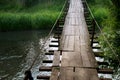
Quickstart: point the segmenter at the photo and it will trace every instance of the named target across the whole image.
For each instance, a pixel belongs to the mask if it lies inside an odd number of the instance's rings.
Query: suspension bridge
[[[96,28],[97,26],[100,30],[99,26],[94,18],[88,5],[86,1],[87,0],[66,0],[66,1],[60,15],[57,20],[54,26],[50,32],[49,36],[53,30],[54,29],[55,29],[55,33],[54,37],[55,39],[50,42],[54,43],[58,43],[58,45],[50,44],[49,47],[58,47],[58,50],[48,50],[50,51],[44,54],[47,56],[53,56],[53,60],[43,60],[43,63],[47,63],[48,64],[52,63],[52,66],[43,66],[39,68],[39,71],[42,72],[51,72],[51,75],[38,75],[37,78],[39,80],[62,80],[112,80],[112,78],[102,77],[101,77],[97,74],[113,74],[113,69],[107,67],[105,66],[109,66],[109,63],[104,61],[100,61],[95,58],[103,58],[103,52],[100,50],[101,48],[97,39],[98,39],[98,35],[96,32]],[[97,43],[97,47],[96,45]]]

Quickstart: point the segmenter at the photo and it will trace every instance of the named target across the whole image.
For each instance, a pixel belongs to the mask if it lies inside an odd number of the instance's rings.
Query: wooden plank
[[[96,67],[97,68],[98,67],[97,60],[96,62],[95,56],[93,52],[91,47],[89,46],[88,52],[87,52],[91,65],[91,66],[95,68]]]
[[[60,42],[60,50],[63,50],[64,48],[64,47],[66,36],[62,36]]]
[[[54,61],[50,60],[44,60],[41,62],[46,63],[52,63]]]
[[[97,61],[98,65],[107,65],[108,67],[109,63],[107,62],[101,62]]]
[[[79,36],[75,36],[75,52],[80,52],[81,48],[80,50],[80,37]]]
[[[37,76],[37,79],[45,79],[49,80],[50,78],[50,76],[44,76],[41,75]]]
[[[64,45],[63,51],[64,50],[73,51],[74,49],[74,36],[66,36],[65,39],[63,46]]]
[[[39,68],[39,71],[51,71],[52,69],[52,67],[49,67],[43,66]]]
[[[76,68],[75,71],[75,80],[99,80],[97,73],[97,70],[96,69],[92,69],[82,68]]]
[[[113,72],[114,74],[113,69],[98,69],[98,73],[109,74],[113,74]]]
[[[59,51],[55,51],[54,54],[53,65],[54,67],[58,67],[60,63],[60,52]]]
[[[50,44],[49,47],[59,47],[58,43],[57,45]]]
[[[75,36],[79,36],[80,35],[80,31],[79,26],[75,26]],[[80,25],[81,23],[77,23]],[[79,19],[77,20],[80,22]]]
[[[74,36],[75,34],[74,28],[75,30],[74,26],[71,26],[71,36]]]
[[[101,49],[101,47],[99,46],[95,46],[91,48],[95,49]]]
[[[44,54],[46,55],[54,55],[54,53],[48,53],[50,52],[46,53]]]
[[[83,65],[85,67],[92,67],[91,63],[90,62],[89,57],[87,53],[87,49],[86,46],[82,45],[81,48],[81,53]]]
[[[54,43],[58,43],[58,40],[53,40],[50,42]]]
[[[64,44],[62,45],[64,45],[63,50],[67,50],[69,38],[67,35],[65,38]]]
[[[62,57],[61,66],[64,67],[83,67],[80,55],[78,52],[63,52]]]
[[[67,67],[68,68],[62,67],[60,69],[61,74],[60,72],[60,76],[58,80],[73,80],[74,75],[73,68]]]
[[[67,48],[67,50],[74,51],[74,36],[69,36],[69,40]]]
[[[100,80],[113,80],[110,78],[100,78]]]
[[[60,70],[59,67],[53,67],[52,69],[52,73],[50,79],[51,80],[58,80]]]

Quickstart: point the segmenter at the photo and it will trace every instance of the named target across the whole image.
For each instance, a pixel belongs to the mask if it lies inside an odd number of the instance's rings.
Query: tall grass
[[[0,12],[0,31],[18,30],[23,30],[38,29],[49,29],[51,26],[52,28],[52,26],[56,19],[59,14],[60,11],[64,2],[64,0],[61,1],[57,0],[51,0],[51,2],[48,1],[50,0],[46,0],[42,2],[41,2],[34,6],[32,6],[28,8],[27,7],[25,8],[17,8],[15,7],[8,10],[6,9],[4,10],[3,8]]]

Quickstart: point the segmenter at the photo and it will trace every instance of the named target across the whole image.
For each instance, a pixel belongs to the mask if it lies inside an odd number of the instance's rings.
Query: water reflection
[[[39,50],[41,49],[39,49],[44,40],[47,35],[48,31],[23,31],[21,32],[0,32],[0,77],[8,77],[4,80],[22,80],[22,79],[24,75],[23,73],[25,69],[27,69],[31,64],[33,60],[37,53],[42,52]],[[36,64],[34,68],[33,69],[33,73],[34,75],[38,73],[35,71],[39,70],[35,68],[39,68],[36,66],[40,64],[40,60],[41,62],[44,55],[41,53],[40,53],[39,60]],[[39,64],[37,64],[38,62]]]

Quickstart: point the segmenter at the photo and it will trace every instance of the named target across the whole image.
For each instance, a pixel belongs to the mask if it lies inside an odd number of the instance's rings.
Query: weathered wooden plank
[[[64,44],[63,45],[65,46],[61,49],[65,50],[72,51],[74,50],[74,36],[66,36],[65,39]]]
[[[39,71],[51,71],[52,69],[52,67],[49,67],[43,66],[39,68]]]
[[[68,47],[67,45],[67,50],[73,51],[74,49],[74,36],[69,36]]]
[[[41,62],[46,63],[52,63],[54,61],[50,60],[44,60]]]
[[[59,45],[56,45],[50,44],[49,47],[59,47]]]
[[[91,47],[90,46],[87,53],[91,64],[91,66],[95,68],[96,67],[98,67],[97,60],[96,62],[95,56],[93,52]]]
[[[53,67],[52,69],[52,73],[50,77],[50,80],[58,80],[60,69],[59,67]]]
[[[60,63],[60,52],[59,51],[55,51],[54,54],[53,65],[54,67],[58,67]]]
[[[80,50],[80,37],[79,36],[75,36],[75,52],[80,52],[81,48]]]
[[[48,53],[50,52],[46,53],[44,54],[46,55],[54,55],[54,53]]]
[[[73,68],[67,67],[68,68],[61,67],[60,70],[61,74],[60,72],[60,76],[58,80],[73,80],[74,73],[73,72]]]
[[[113,72],[114,74],[113,69],[98,69],[98,73],[109,74],[113,74]]]
[[[81,53],[83,65],[85,67],[92,67],[93,65],[92,66],[89,58],[89,57],[87,53],[87,49],[86,46],[82,45],[81,48]]]
[[[92,69],[82,68],[76,68],[75,71],[75,80],[99,80],[96,69]]]
[[[68,45],[69,41],[69,36],[66,36],[65,39],[64,43],[63,46],[64,44],[63,50],[67,50]]]
[[[113,80],[110,78],[100,78],[100,80]]]
[[[49,80],[50,76],[44,76],[40,75],[36,77],[38,78],[36,79],[45,79]]]
[[[109,63],[107,62],[99,62],[98,60],[98,63],[97,61],[98,65],[109,65]]]
[[[64,67],[83,67],[80,55],[78,52],[63,52],[62,57],[61,66]]]

